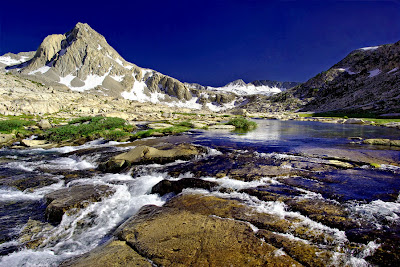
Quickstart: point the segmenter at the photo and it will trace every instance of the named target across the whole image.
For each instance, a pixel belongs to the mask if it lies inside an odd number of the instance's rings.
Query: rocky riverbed
[[[395,139],[398,130],[360,125],[325,124],[316,122],[258,120],[259,127],[254,131],[242,134],[219,131],[195,130],[181,135],[144,139],[129,143],[120,143],[98,140],[78,146],[42,149],[34,148],[0,150],[0,202],[2,206],[0,217],[0,261],[1,265],[24,266],[34,265],[51,266],[97,266],[101,265],[134,266],[289,266],[368,266],[372,265],[397,266],[400,261],[400,229],[399,178],[400,150],[359,140],[377,139]]]

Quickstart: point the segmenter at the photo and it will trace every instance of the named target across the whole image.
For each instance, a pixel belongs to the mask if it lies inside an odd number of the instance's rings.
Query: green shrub
[[[232,125],[236,127],[236,129],[245,130],[249,130],[253,129],[257,127],[257,125],[255,122],[251,121],[248,120],[242,117],[236,117],[238,118],[233,118],[229,120],[226,124],[228,125]]]
[[[124,119],[112,117],[108,118],[100,117],[82,117],[73,120],[69,122],[69,125],[65,125],[60,127],[48,129],[45,134],[45,138],[51,141],[55,141],[57,142],[65,140],[76,139],[82,137],[86,137],[90,136],[95,137],[103,137],[107,131],[116,129],[117,128],[123,129],[126,125]],[[114,133],[111,135],[119,135]]]
[[[107,140],[118,140],[125,137],[130,135],[130,133],[128,132],[123,131],[119,130],[110,130],[112,131],[108,131],[101,134],[102,137]]]
[[[14,131],[19,131],[24,129],[24,126],[27,126],[35,124],[35,122],[31,121],[22,120],[14,119],[10,119],[12,120],[8,120],[0,121],[0,132],[3,133],[10,133]]]

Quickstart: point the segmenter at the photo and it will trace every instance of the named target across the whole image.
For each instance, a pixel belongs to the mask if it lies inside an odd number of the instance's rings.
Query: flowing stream
[[[165,165],[152,164],[136,168],[136,173],[129,172],[116,174],[96,172],[97,165],[111,155],[133,148],[135,144],[123,144],[98,140],[81,146],[50,149],[16,149],[2,148],[0,154],[0,266],[55,266],[67,259],[87,252],[108,240],[115,229],[145,205],[163,205],[168,197],[150,193],[153,186],[164,179],[177,180],[168,174],[171,169],[181,169],[180,179],[193,177],[193,169],[184,167],[188,162],[178,161]],[[225,198],[237,199],[258,211],[283,216],[298,217],[301,222],[308,227],[334,236],[338,246],[346,242],[348,233],[309,218],[300,212],[291,210],[281,201],[263,201],[243,191],[250,188],[260,188],[267,185],[275,190],[285,190],[289,187],[299,193],[296,198],[326,200],[342,205],[351,211],[353,217],[370,223],[370,228],[381,229],[384,235],[391,234],[400,240],[400,150],[364,145],[359,142],[359,138],[382,138],[399,139],[400,130],[395,129],[358,125],[347,125],[312,122],[257,120],[259,127],[254,131],[242,134],[212,131],[194,131],[178,137],[163,138],[169,142],[189,142],[207,147],[209,153],[193,161],[209,160],[213,161],[225,153],[251,153],[259,161],[284,159],[289,163],[282,168],[304,170],[304,165],[289,165],[291,161],[325,165],[329,160],[346,157],[357,163],[354,168],[344,168],[315,171],[315,178],[298,176],[276,177],[272,176],[246,181],[234,179],[228,175],[218,178],[212,175],[203,175],[202,179],[218,183],[222,187],[233,189],[228,192],[185,189],[185,193],[203,193]],[[106,185],[114,189],[115,193],[99,202],[92,203],[75,213],[63,216],[61,224],[44,226],[37,235],[42,237],[41,245],[31,249],[24,246],[21,237],[24,228],[32,220],[46,224],[44,195],[59,189],[84,184]],[[354,266],[369,266],[365,258],[373,253],[379,247],[378,242],[371,241],[357,254],[338,252],[338,258],[344,257],[346,264]],[[224,165],[218,165],[216,171],[224,171]],[[379,164],[374,169],[368,162]],[[344,263],[342,258],[337,264]]]

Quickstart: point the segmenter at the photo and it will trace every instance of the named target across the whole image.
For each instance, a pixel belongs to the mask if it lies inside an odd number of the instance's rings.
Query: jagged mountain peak
[[[243,81],[245,80],[240,79],[236,79],[238,80],[235,80],[225,85],[224,87],[245,87],[247,84]]]

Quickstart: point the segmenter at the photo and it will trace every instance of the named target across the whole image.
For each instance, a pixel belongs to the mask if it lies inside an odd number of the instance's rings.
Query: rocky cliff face
[[[396,112],[400,112],[400,41],[396,43],[374,47],[362,48],[351,52],[348,56],[328,70],[319,74],[305,83],[289,91],[296,97],[306,101],[307,103],[302,110],[307,111],[357,110],[358,111],[368,111],[385,113]]]

